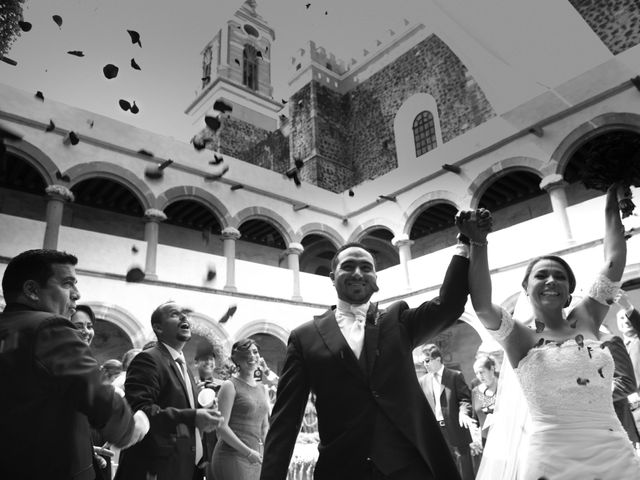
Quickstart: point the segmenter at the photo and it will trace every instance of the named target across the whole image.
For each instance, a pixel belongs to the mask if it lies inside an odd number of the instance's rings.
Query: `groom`
[[[462,244],[452,259],[437,297],[411,310],[402,300],[381,311],[369,299],[378,289],[374,258],[363,245],[351,243],[340,247],[333,259],[331,277],[337,293],[337,306],[292,331],[266,441],[260,480],[285,480],[310,390],[315,393],[320,440],[319,455],[314,474],[315,480],[342,480],[381,479],[396,480],[459,479],[458,473],[434,416],[418,383],[411,350],[454,323],[463,312],[468,292],[468,249]]]

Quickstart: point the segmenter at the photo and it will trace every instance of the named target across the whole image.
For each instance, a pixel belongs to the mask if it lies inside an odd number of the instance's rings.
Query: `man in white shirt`
[[[401,480],[458,479],[459,475],[439,428],[418,383],[413,363],[412,350],[455,322],[463,312],[467,296],[468,250],[460,246],[447,271],[438,297],[412,309],[402,300],[382,310],[369,300],[378,289],[374,256],[363,245],[351,243],[340,247],[332,261],[331,277],[337,293],[337,305],[313,320],[298,327],[291,334],[266,441],[261,480],[284,480],[310,391],[315,393],[320,441],[319,455],[314,474],[315,480]]]
[[[156,308],[151,317],[151,324],[158,340],[155,346],[141,352],[133,360],[128,370],[125,385],[126,398],[133,408],[143,410],[149,418],[151,427],[143,442],[121,452],[120,462],[116,475],[116,480],[145,480],[152,478],[159,480],[187,480],[202,479],[204,473],[197,467],[202,460],[203,449],[201,433],[210,431],[218,427],[223,419],[217,410],[197,408],[196,402],[197,396],[196,383],[187,366],[182,350],[191,337],[191,327],[188,316],[189,310],[175,302],[171,301],[162,304]]]

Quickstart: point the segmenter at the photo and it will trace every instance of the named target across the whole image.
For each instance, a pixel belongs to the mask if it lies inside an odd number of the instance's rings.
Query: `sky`
[[[25,0],[24,19],[34,25],[29,32],[22,32],[6,55],[19,63],[14,67],[0,61],[0,82],[28,91],[42,91],[46,99],[55,100],[187,142],[199,129],[184,112],[196,95],[201,79],[201,49],[243,3],[239,0],[75,0]],[[310,0],[258,0],[258,12],[276,31],[276,40],[272,48],[272,79],[274,99],[289,98],[288,86],[290,58],[311,39],[346,60],[358,55],[391,25],[400,24],[403,18],[415,12],[416,0],[385,1],[377,0],[318,0],[305,7]],[[134,101],[141,111],[136,115],[120,110],[119,99]],[[110,80],[103,77],[102,68],[109,63],[119,67],[118,77]],[[135,30],[140,34],[142,47],[132,43],[127,30]],[[63,22],[60,28],[52,19],[52,15],[61,15]],[[142,67],[139,72],[130,67],[131,57]],[[69,50],[81,50],[85,57],[68,55]]]
[[[21,34],[7,56],[18,62],[17,67],[0,62],[0,82],[28,91],[42,91],[45,97],[187,142],[200,128],[183,112],[196,96],[201,82],[201,50],[242,4],[242,0],[25,0],[24,19],[34,24],[32,30]],[[277,33],[271,50],[273,99],[289,98],[288,84],[292,57],[311,40],[347,62],[362,55],[363,49],[373,50],[377,39],[383,39],[389,29],[401,25],[404,19],[423,23],[445,41],[469,68],[497,112],[501,113],[611,58],[611,54],[567,1],[549,0],[302,0],[257,0],[257,11]],[[134,101],[141,111],[136,115],[120,110],[118,99]],[[107,80],[102,73],[103,66],[110,63],[120,68],[117,78]],[[140,33],[142,47],[132,43],[127,30],[134,30]],[[67,54],[68,50],[82,50],[85,56],[80,58]],[[130,68],[131,57],[141,66],[140,72]],[[56,14],[63,18],[60,29],[51,18]]]

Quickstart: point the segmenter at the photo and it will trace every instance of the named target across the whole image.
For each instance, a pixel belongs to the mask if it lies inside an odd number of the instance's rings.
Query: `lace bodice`
[[[551,342],[532,348],[522,360],[516,370],[533,419],[544,421],[552,418],[556,421],[570,421],[576,414],[599,417],[605,415],[609,416],[613,410],[612,401],[612,381],[614,366],[613,359],[608,349],[598,341],[586,339],[579,344],[574,338],[563,342]]]

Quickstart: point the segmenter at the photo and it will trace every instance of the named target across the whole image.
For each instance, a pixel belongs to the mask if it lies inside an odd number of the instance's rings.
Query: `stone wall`
[[[613,54],[618,54],[640,43],[640,6],[636,0],[569,0],[572,5],[584,19],[594,32]]]
[[[350,127],[350,152],[354,167],[354,182],[359,183],[367,179],[377,177],[397,167],[393,126],[396,113],[405,101],[415,93],[427,93],[433,96],[437,104],[443,142],[450,140],[483,123],[496,114],[478,85],[458,58],[436,35],[431,35],[365,81],[349,93],[351,106]]]

